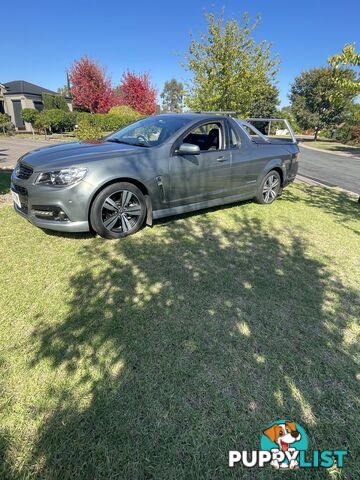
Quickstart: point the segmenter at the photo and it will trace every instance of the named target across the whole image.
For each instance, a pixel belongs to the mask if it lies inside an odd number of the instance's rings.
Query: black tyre
[[[90,222],[93,229],[101,236],[108,239],[118,239],[136,233],[143,225],[146,214],[146,206],[145,197],[138,187],[133,184],[126,182],[120,182],[111,185],[105,188],[97,195],[92,205],[90,213]]]
[[[261,183],[257,194],[255,198],[256,202],[262,204],[269,204],[273,203],[276,198],[280,195],[282,190],[281,187],[281,178],[278,172],[274,170],[272,170],[264,177]]]

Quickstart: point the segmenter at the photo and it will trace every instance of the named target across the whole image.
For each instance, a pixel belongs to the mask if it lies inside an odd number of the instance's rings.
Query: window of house
[[[40,101],[34,101],[34,106],[37,111],[41,112],[44,108],[44,106],[42,102]]]

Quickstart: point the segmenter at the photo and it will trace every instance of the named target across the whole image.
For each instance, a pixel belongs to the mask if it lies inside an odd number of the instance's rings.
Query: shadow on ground
[[[273,478],[273,470],[230,470],[227,466],[228,449],[259,449],[260,431],[272,420],[283,418],[298,421],[307,431],[312,449],[348,448],[351,454],[359,440],[359,417],[354,415],[357,401],[356,379],[357,369],[353,359],[356,345],[344,337],[344,330],[359,313],[358,297],[330,275],[323,263],[309,257],[301,240],[284,232],[269,234],[261,223],[238,213],[233,228],[217,224],[213,215],[204,215],[191,224],[183,220],[161,224],[148,233],[115,242],[105,242],[98,238],[87,242],[81,252],[84,268],[70,278],[69,314],[60,324],[50,327],[44,321],[34,335],[34,367],[45,360],[62,374],[73,375],[77,386],[72,390],[54,389],[48,393],[57,405],[47,417],[32,453],[33,465],[26,470],[39,478],[130,479]],[[360,471],[354,460],[347,459],[347,478],[359,478]],[[317,471],[313,478],[328,478],[328,473]],[[307,473],[297,472],[296,478],[306,478]]]
[[[332,152],[336,153],[337,152],[343,152],[358,156],[360,153],[360,148],[359,148],[352,146],[340,145],[336,145],[336,141],[334,141],[334,145],[331,144],[332,142],[328,140],[326,142],[328,146],[327,149],[323,149],[324,153]],[[313,139],[304,139],[304,138],[300,141],[310,145],[308,146],[312,146]]]
[[[360,236],[359,219],[360,221],[360,204],[356,195],[351,196],[347,193],[339,190],[328,188],[319,187],[311,185],[302,184],[301,191],[307,195],[303,196],[294,189],[285,191],[284,196],[286,200],[297,204],[301,201],[313,207],[319,208],[325,213],[330,213],[335,219],[335,220],[351,230]]]
[[[12,170],[10,170],[0,169],[0,195],[2,195],[7,193],[10,191],[11,175]]]

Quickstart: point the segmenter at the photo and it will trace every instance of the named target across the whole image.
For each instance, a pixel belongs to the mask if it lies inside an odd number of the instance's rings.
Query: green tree
[[[276,114],[278,103],[279,105],[278,91],[277,87],[269,82],[270,83],[264,83],[263,87],[255,93],[249,109],[248,117],[264,117],[262,118],[272,117]]]
[[[66,83],[64,86],[57,89],[57,93],[61,94],[61,95],[69,97],[71,96],[70,92],[69,87]]]
[[[314,130],[314,139],[316,140],[320,130],[326,128],[334,128],[349,117],[352,105],[352,101],[355,95],[352,91],[345,88],[340,89],[341,79],[354,80],[354,73],[350,70],[336,70],[330,67],[321,67],[302,72],[300,76],[296,77],[292,85],[289,97],[291,102],[291,109],[297,122],[302,129],[308,129],[310,128]]]
[[[295,116],[290,106],[286,106],[277,111],[276,116],[279,118],[287,119],[289,121],[292,128],[295,133],[301,133],[301,128],[295,118]]]
[[[32,108],[26,108],[22,110],[21,115],[24,121],[30,123],[32,130],[33,135],[34,133],[34,126],[39,116],[39,112],[36,109]]]
[[[271,44],[264,41],[257,43],[251,35],[259,21],[259,16],[252,25],[246,12],[241,23],[234,20],[225,21],[223,12],[217,17],[212,13],[206,14],[207,24],[207,32],[202,34],[199,40],[192,39],[183,64],[184,68],[192,74],[186,97],[186,104],[191,108],[197,110],[237,110],[245,117],[260,111],[260,100],[263,92],[268,92],[268,99],[272,105],[266,105],[266,111],[271,110],[277,106],[277,90],[275,86],[275,80],[277,72],[278,58],[272,57],[270,52]]]
[[[341,54],[337,54],[328,59],[329,64],[337,69],[343,68],[354,67],[355,74],[355,78],[349,78],[342,76],[338,77],[339,86],[351,92],[355,95],[360,94],[360,77],[359,73],[360,67],[360,52],[355,52],[355,44],[346,44],[343,48]]]
[[[0,126],[2,129],[4,134],[6,133],[7,125],[12,122],[10,116],[4,113],[0,113]]]
[[[58,94],[42,93],[42,100],[44,105],[44,109],[46,110],[59,109],[65,111],[69,111],[69,109],[65,99],[62,95]]]
[[[184,87],[182,83],[177,81],[174,77],[169,81],[165,82],[163,90],[161,94],[163,111],[168,112],[181,112],[183,107]]]

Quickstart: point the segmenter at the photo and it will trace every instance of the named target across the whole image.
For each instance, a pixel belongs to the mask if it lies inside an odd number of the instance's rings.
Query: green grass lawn
[[[358,199],[333,190],[297,184],[286,190],[282,198],[270,207],[247,203],[167,220],[120,241],[105,241],[89,234],[65,235],[41,231],[14,213],[10,205],[0,208],[0,269],[1,353],[0,478],[83,479],[272,479],[276,473],[271,469],[227,468],[228,450],[259,449],[261,431],[273,420],[285,418],[299,422],[308,434],[311,450],[349,449],[343,471],[300,471],[289,474],[297,479],[360,478],[360,463],[355,455],[360,443],[359,391],[359,302],[360,230]]]
[[[0,195],[5,195],[3,194],[9,193],[10,189],[10,182],[11,172],[8,170],[0,170]]]
[[[360,155],[360,147],[352,146],[329,140],[319,140],[317,141],[308,141],[302,142],[303,145],[324,150],[330,151],[336,153],[347,153],[355,155]]]

